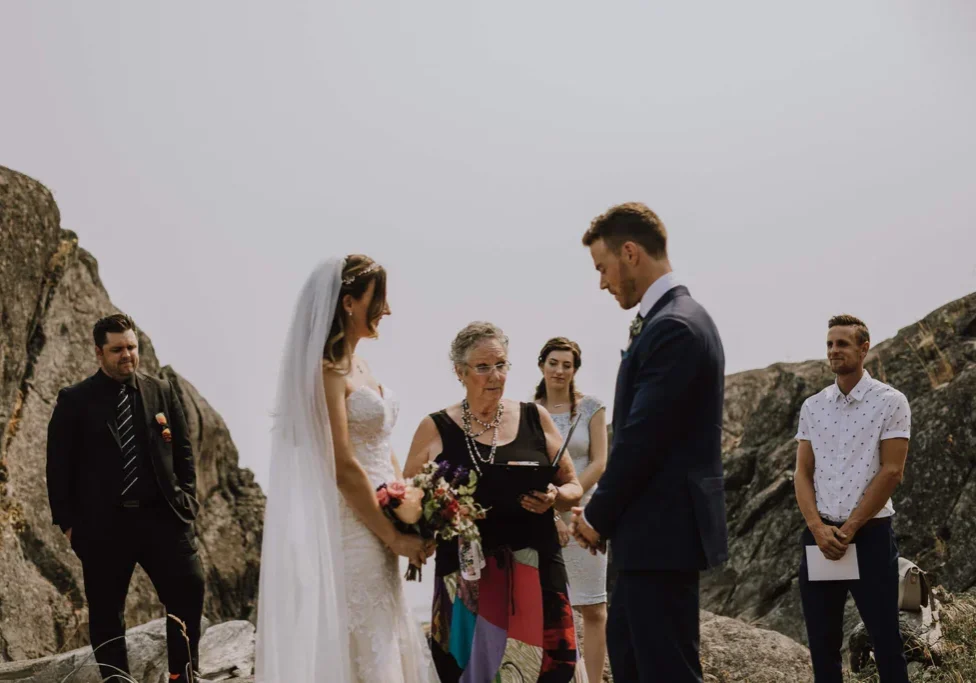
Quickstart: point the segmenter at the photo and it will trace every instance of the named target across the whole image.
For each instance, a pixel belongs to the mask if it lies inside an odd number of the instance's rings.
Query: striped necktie
[[[137,450],[135,436],[132,403],[127,387],[123,385],[118,395],[117,414],[117,425],[123,457],[123,464],[122,497],[126,494],[138,480],[138,473]]]

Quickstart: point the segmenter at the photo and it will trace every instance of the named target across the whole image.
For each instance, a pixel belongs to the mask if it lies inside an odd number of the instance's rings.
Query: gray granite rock
[[[254,662],[254,627],[249,621],[229,621],[207,628],[206,620],[200,646],[200,673],[204,679],[215,681],[232,681],[253,680]],[[67,683],[97,683],[101,680],[89,646],[66,653],[29,661],[19,661],[0,664],[0,681],[15,683],[60,683],[67,678]],[[132,679],[139,683],[166,683],[168,679],[166,648],[165,619],[158,619],[129,630],[126,635]]]

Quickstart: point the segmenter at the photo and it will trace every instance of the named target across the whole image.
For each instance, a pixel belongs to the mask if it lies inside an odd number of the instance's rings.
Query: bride
[[[399,408],[389,389],[377,383],[365,362],[355,352],[359,339],[376,336],[377,323],[390,312],[385,296],[386,272],[367,256],[353,255],[345,259],[332,259],[317,267],[303,287],[290,329],[280,372],[273,433],[270,483],[266,509],[260,574],[255,679],[260,683],[376,683],[425,683],[431,679],[418,624],[410,617],[405,603],[397,556],[401,555],[420,566],[432,551],[419,537],[400,534],[380,510],[374,492],[378,484],[403,477],[388,442]]]

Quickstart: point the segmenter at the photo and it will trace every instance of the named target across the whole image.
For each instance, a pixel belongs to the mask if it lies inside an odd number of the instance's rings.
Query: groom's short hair
[[[104,346],[107,341],[107,333],[122,333],[128,330],[136,331],[136,326],[132,318],[125,314],[119,313],[100,318],[95,324],[93,328],[93,337],[95,345],[100,348]]]
[[[633,242],[643,247],[648,254],[655,258],[667,257],[667,235],[665,227],[654,211],[641,202],[629,202],[612,207],[603,214],[594,219],[583,237],[583,245],[588,247],[601,238],[615,254],[619,254],[620,250],[625,242]]]

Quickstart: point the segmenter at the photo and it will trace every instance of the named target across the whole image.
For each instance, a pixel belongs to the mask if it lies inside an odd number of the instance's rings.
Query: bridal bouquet
[[[459,540],[459,552],[462,575],[469,580],[476,580],[485,564],[480,544],[480,533],[475,522],[485,517],[487,510],[473,500],[477,485],[477,473],[462,467],[453,468],[449,463],[431,463],[426,464],[421,472],[406,482],[395,481],[382,484],[376,490],[377,499],[381,508],[401,532],[417,534],[426,539],[437,541]],[[420,581],[421,568],[409,565],[405,578],[410,581]]]

